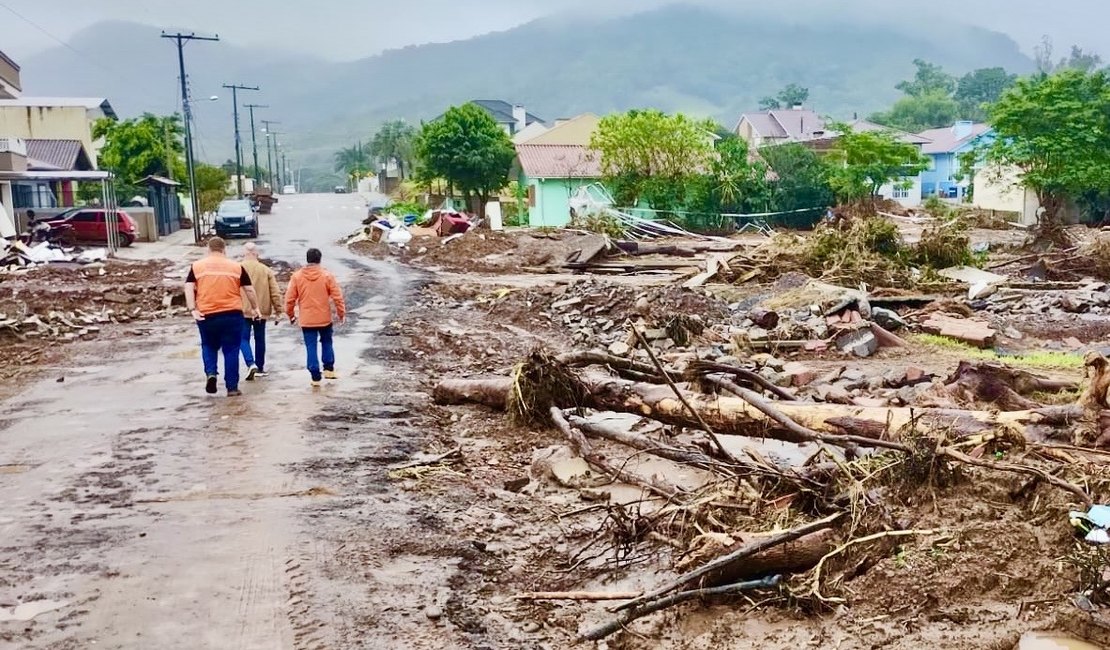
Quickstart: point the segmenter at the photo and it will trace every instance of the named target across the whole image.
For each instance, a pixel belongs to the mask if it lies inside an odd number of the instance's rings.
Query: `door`
[[[79,240],[86,241],[94,240],[96,237],[95,227],[96,215],[93,211],[81,211],[69,219],[69,223],[72,225],[75,238]]]
[[[105,211],[97,211],[95,214],[95,219],[94,234],[91,239],[98,242],[107,242],[108,238],[106,220],[106,215]]]

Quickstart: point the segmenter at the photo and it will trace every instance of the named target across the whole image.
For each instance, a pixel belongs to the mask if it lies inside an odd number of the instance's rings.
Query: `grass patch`
[[[911,341],[929,348],[950,350],[958,353],[963,357],[970,360],[998,361],[1014,367],[1060,369],[1082,369],[1084,365],[1083,356],[1077,353],[1054,351],[1036,351],[1015,355],[1000,355],[995,350],[977,348],[949,338],[930,334],[914,334],[909,337]]]

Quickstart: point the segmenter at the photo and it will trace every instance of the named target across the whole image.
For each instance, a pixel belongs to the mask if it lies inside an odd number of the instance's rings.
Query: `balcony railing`
[[[26,157],[27,153],[26,144],[23,139],[11,137],[0,137],[0,153],[8,153],[15,154]]]

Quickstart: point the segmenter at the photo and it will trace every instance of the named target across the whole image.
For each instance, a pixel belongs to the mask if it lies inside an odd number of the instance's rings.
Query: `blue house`
[[[921,173],[923,197],[938,196],[942,198],[960,200],[966,196],[971,183],[971,174],[963,172],[960,156],[980,146],[988,144],[993,138],[993,130],[989,125],[974,123],[970,121],[961,121],[950,127],[926,130],[920,133],[921,137],[928,139],[929,143],[922,145],[922,153],[929,158],[929,168]]]

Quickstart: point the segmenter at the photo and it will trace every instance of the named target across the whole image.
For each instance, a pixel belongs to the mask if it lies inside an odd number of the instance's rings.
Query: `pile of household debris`
[[[87,264],[104,261],[108,258],[106,249],[98,248],[81,250],[76,248],[64,248],[47,242],[43,242],[30,246],[17,241],[0,240],[5,248],[0,255],[0,272],[9,273],[24,271],[39,265],[54,263],[66,263]]]
[[[363,221],[364,226],[347,238],[346,245],[361,242],[383,242],[392,246],[404,247],[416,237],[433,236],[441,238],[445,244],[483,223],[479,217],[448,209],[428,210],[423,216],[400,216],[393,214],[372,215]]]

